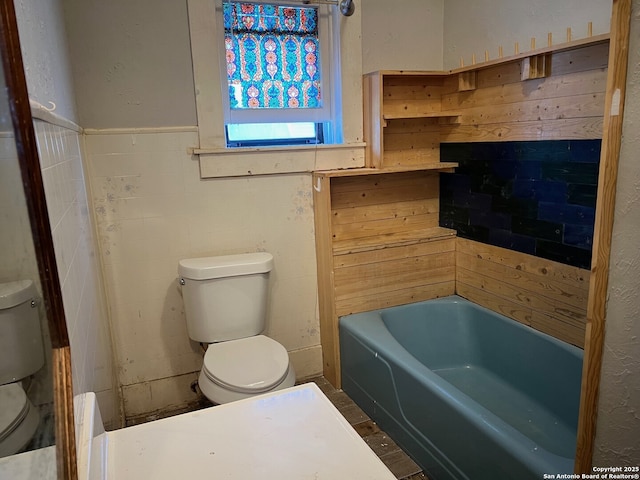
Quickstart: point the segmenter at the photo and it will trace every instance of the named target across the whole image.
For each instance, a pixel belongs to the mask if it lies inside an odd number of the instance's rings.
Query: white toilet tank
[[[14,382],[37,372],[44,364],[44,354],[40,321],[36,304],[37,292],[31,280],[21,280],[7,283],[0,283],[0,352],[2,352],[2,360],[0,364],[0,385]]]
[[[182,291],[189,337],[196,342],[212,343],[254,336],[259,334],[265,329],[266,312],[268,292],[268,277],[273,265],[273,256],[264,252],[180,260],[178,270]]]

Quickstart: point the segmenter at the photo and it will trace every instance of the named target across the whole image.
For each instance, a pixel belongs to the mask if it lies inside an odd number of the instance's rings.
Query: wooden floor
[[[409,480],[428,480],[419,466],[386,435],[355,403],[343,391],[335,389],[323,376],[312,379],[345,418],[389,469],[398,479]]]

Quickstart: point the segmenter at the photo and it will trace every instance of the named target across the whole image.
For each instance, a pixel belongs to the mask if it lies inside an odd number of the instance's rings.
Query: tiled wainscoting
[[[34,125],[51,228],[73,360],[73,380],[74,394],[92,391],[96,393],[105,424],[109,427],[119,425],[119,404],[115,383],[106,305],[103,296],[102,277],[96,251],[96,239],[89,208],[80,136],[77,129],[57,125],[55,117],[52,122],[36,119]]]

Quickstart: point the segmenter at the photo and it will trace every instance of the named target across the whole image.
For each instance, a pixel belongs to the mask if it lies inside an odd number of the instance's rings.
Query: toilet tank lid
[[[34,297],[36,293],[32,280],[20,280],[4,283],[0,283],[0,309],[5,309],[14,307],[23,303]]]
[[[205,257],[181,260],[179,263],[178,274],[183,277],[194,280],[203,280],[269,272],[273,266],[273,257],[270,253],[264,252],[211,257]]]

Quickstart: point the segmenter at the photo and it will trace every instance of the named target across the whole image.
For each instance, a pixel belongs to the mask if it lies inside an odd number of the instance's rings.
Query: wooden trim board
[[[631,0],[613,0],[607,86],[605,102],[605,109],[594,232],[593,254],[587,316],[580,410],[578,422],[577,445],[575,464],[575,473],[591,473],[598,406],[598,399],[604,341],[607,295],[618,166],[621,141],[627,70],[631,11]]]

